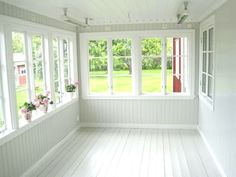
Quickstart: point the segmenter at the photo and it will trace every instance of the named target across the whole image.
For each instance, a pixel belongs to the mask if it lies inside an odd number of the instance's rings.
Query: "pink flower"
[[[48,98],[44,98],[42,101],[43,105],[48,105],[48,100],[49,102]]]
[[[49,96],[50,95],[50,91],[46,91],[46,96]]]
[[[24,114],[28,112],[28,111],[26,108],[22,108],[21,111],[21,113],[25,113]]]
[[[76,80],[75,85],[79,86],[81,84],[79,83],[81,82],[77,81]]]
[[[33,102],[33,103],[37,109],[40,105],[40,100],[37,98],[35,98]]]

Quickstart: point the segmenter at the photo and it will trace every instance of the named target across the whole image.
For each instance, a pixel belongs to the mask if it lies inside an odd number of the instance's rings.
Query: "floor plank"
[[[33,176],[44,177],[117,177],[221,177],[199,134],[195,131],[188,130],[142,129],[98,128],[82,128],[66,142],[52,155],[50,160],[48,161],[33,173]]]

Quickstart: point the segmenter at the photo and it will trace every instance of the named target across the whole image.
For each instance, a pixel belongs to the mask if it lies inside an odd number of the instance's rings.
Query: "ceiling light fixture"
[[[73,25],[78,26],[85,28],[89,27],[90,26],[89,23],[90,20],[94,20],[91,18],[85,18],[85,21],[83,22],[77,20],[73,18],[68,16],[68,10],[67,8],[63,8],[63,12],[64,12],[62,16],[62,20]]]
[[[177,24],[181,24],[187,19],[190,14],[188,8],[188,2],[187,1],[183,3],[184,7],[184,10],[181,12],[177,14]]]

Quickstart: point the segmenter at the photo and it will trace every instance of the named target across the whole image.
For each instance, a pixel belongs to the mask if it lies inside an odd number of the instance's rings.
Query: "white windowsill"
[[[20,124],[20,128],[19,129],[11,130],[6,131],[0,134],[0,146],[5,143],[18,136],[23,133],[29,129],[30,129],[43,121],[51,117],[57,113],[65,109],[71,105],[72,104],[78,101],[78,97],[73,98],[73,99],[62,104],[57,105],[56,108],[51,109],[48,113],[39,115],[34,118],[33,118],[32,122],[28,123],[25,121],[21,121],[24,122]]]
[[[141,95],[135,96],[137,95],[95,95],[96,94],[92,95],[84,96],[82,98],[86,100],[97,100],[95,99],[100,100],[121,100],[119,99],[128,100],[192,100],[196,98],[196,96],[189,95],[185,94],[179,94],[163,95],[151,94]]]

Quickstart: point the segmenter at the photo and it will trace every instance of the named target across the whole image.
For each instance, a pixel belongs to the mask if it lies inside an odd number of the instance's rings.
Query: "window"
[[[1,75],[2,73],[0,72],[0,132],[4,131],[6,128],[5,118],[4,113],[4,109],[3,105],[4,107],[3,100],[4,100],[3,97],[3,90],[2,79],[2,75]],[[2,69],[2,66],[0,62],[0,66]]]
[[[61,70],[60,62],[59,45],[59,40],[56,38],[54,38],[53,41],[53,59],[54,63],[53,61],[54,71],[54,81],[55,95],[56,103],[60,103],[62,98],[62,92],[61,81],[60,68]]]
[[[64,85],[67,85],[71,83],[71,68],[70,53],[69,44],[68,40],[64,39],[63,40],[63,52],[64,68]]]
[[[146,38],[148,39],[143,39],[141,43],[142,47],[142,93],[161,93],[162,85],[162,40],[159,38]]]
[[[30,90],[29,86],[28,69],[28,63],[26,58],[25,47],[25,33],[19,32],[12,32],[12,44],[13,60],[14,64],[15,80],[16,92],[17,110],[19,114],[19,118],[21,118],[19,110],[22,105],[30,100],[30,94],[29,96]]]
[[[132,72],[131,53],[131,40],[129,39],[115,39],[113,40],[112,41],[112,46],[113,62],[113,66],[112,79],[113,83],[112,90],[114,94],[125,93],[132,93]]]
[[[166,75],[167,77],[167,81],[166,86],[167,84],[166,91],[168,93],[185,93],[187,89],[187,75],[186,77],[187,70],[188,52],[188,47],[187,41],[188,41],[186,37],[177,37],[173,38],[167,38],[167,65]]]
[[[43,40],[42,36],[38,35],[33,35],[31,39],[32,43],[32,58],[33,70],[34,94],[36,95],[40,94],[44,94],[47,88],[45,78],[45,72],[44,74],[45,69],[45,65],[43,55]]]
[[[182,31],[151,31],[153,32],[140,31],[129,33],[122,32],[104,33],[85,33],[81,34],[81,54],[82,86],[83,84],[82,90],[84,98],[91,96],[127,96],[144,97],[149,98],[152,96],[188,96],[193,98],[194,90],[194,53],[195,45],[194,30],[184,30]]]
[[[201,30],[201,56],[200,79],[200,91],[201,95],[207,99],[211,104],[213,100],[214,79],[214,27],[213,23],[214,23],[213,19],[210,18],[206,23],[202,25]]]
[[[68,84],[73,84],[77,79],[76,41],[76,33],[45,26],[28,22],[23,22],[16,20],[3,17],[0,17],[3,22],[4,26],[0,24],[0,130],[1,136],[6,135],[13,130],[18,129],[41,117],[48,112],[43,110],[44,107],[37,102],[37,110],[32,112],[32,118],[28,121],[27,117],[31,117],[31,113],[23,114],[27,110],[21,108],[25,102],[35,102],[36,100],[35,96],[40,94],[44,95],[50,93],[49,98],[54,104],[53,106],[49,106],[47,110],[54,113],[54,109],[60,109],[61,106],[66,103],[77,97],[76,95],[72,98],[65,94],[65,86]],[[6,24],[7,28],[3,28]],[[48,100],[44,99],[45,103]]]
[[[89,89],[90,87],[89,93],[93,94],[94,93],[108,93],[108,65],[107,60],[108,62],[107,49],[107,41],[105,40],[90,40],[88,46],[89,44]]]

